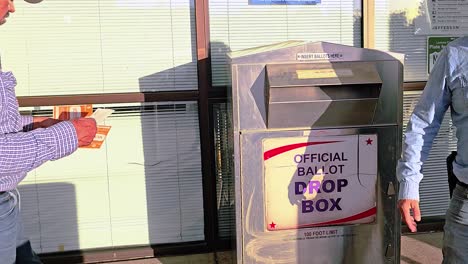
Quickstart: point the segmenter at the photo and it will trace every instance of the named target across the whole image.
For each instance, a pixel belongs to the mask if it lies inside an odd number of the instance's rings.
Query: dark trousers
[[[458,181],[458,180],[453,172],[453,166],[452,164],[455,159],[457,152],[456,151],[452,151],[452,153],[448,156],[446,160],[447,164],[448,182],[449,186],[450,198],[452,198],[453,191]]]
[[[15,264],[42,264],[42,263],[39,258],[34,252],[31,246],[30,241],[27,241],[27,242],[20,246],[16,249],[16,260]]]

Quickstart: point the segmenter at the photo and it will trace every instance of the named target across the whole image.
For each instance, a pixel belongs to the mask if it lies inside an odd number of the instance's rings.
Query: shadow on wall
[[[138,170],[144,170],[144,188],[146,198],[147,232],[149,243],[152,245],[201,241],[205,240],[205,219],[204,208],[211,208],[204,205],[202,178],[200,135],[199,129],[198,106],[196,99],[192,101],[171,101],[170,96],[167,101],[143,104],[141,108],[141,131],[143,143],[143,162],[134,166],[139,166]],[[192,45],[192,57],[189,63],[183,64],[164,71],[158,72],[139,78],[140,92],[177,91],[198,90],[197,71],[196,45]],[[191,29],[191,37],[195,38],[195,24],[192,22]],[[195,13],[191,11],[191,21],[195,20]],[[195,10],[192,5],[191,10]],[[194,38],[191,43],[195,43]]]
[[[220,103],[210,102],[211,119],[210,124],[214,129],[212,137],[214,148],[214,164],[210,161],[216,177],[215,188],[211,192],[216,192],[215,199],[204,201],[202,181],[201,152],[199,129],[198,107],[197,102],[192,102],[162,102],[155,105],[145,103],[142,119],[142,130],[145,162],[139,166],[144,166],[145,176],[149,239],[152,244],[188,242],[193,241],[201,241],[205,239],[205,230],[213,228],[221,240],[225,240],[235,246],[235,207],[234,182],[232,176],[232,160],[228,156],[229,149],[228,134],[231,129],[227,115],[226,106],[219,110]],[[164,83],[175,85],[171,75],[183,81],[183,74],[196,70],[196,58],[193,62],[164,71],[145,76],[139,79],[141,91],[155,91],[155,84]],[[216,209],[217,221],[214,228],[205,226],[204,216],[211,213],[203,211]],[[210,46],[223,51],[225,60],[230,49],[224,44],[215,42]],[[193,89],[197,89],[198,83],[194,83]],[[223,74],[228,73],[227,67]]]
[[[53,259],[55,254],[46,254],[50,252],[58,252],[78,250],[80,247],[77,217],[76,190],[73,184],[63,183],[40,183],[38,184],[23,184],[18,187],[21,197],[21,213],[26,236],[30,239],[32,246],[36,253],[41,253],[40,257],[46,263],[60,263]],[[82,257],[76,256],[71,263],[80,263],[83,261]]]

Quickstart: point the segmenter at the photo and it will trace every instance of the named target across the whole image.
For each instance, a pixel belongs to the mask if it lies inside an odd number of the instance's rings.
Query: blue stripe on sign
[[[321,2],[321,0],[249,0],[249,4],[254,5],[313,5],[320,4]]]

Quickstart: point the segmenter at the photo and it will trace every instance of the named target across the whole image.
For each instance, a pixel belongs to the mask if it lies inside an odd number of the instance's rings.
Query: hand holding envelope
[[[91,116],[88,117],[93,118],[95,119],[97,124],[104,124],[105,119],[106,119],[115,111],[111,109],[98,108]]]
[[[115,110],[109,109],[99,108],[92,114],[92,105],[80,105],[78,106],[54,106],[54,118],[61,120],[74,120],[80,118],[91,118],[95,119],[97,126],[97,131],[96,135],[90,144],[85,146],[80,146],[80,148],[87,148],[98,149],[101,147],[111,128],[111,126],[104,125],[106,118],[110,116]]]
[[[84,148],[99,148],[101,147],[111,128],[111,126],[109,126],[103,125],[105,120],[108,117],[115,111],[111,109],[107,109],[99,108],[88,118],[94,118],[98,126],[97,127],[97,132],[95,137],[92,143],[88,145],[83,147]]]
[[[84,147],[89,145],[93,142],[96,135],[97,130],[96,121],[90,118],[79,118],[71,120],[71,121],[76,131],[78,142],[78,147]]]

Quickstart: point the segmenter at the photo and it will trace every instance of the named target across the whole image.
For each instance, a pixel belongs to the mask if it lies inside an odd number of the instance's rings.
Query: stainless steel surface
[[[384,255],[388,244],[396,244],[400,237],[395,237],[399,224],[395,207],[395,197],[388,197],[384,191],[389,183],[396,181],[392,172],[395,168],[397,150],[394,144],[396,138],[397,126],[374,129],[341,129],[311,130],[309,136],[310,140],[333,135],[347,135],[377,133],[379,140],[378,150],[381,157],[378,162],[379,172],[377,210],[377,223],[372,224],[349,226],[333,226],[271,232],[265,232],[264,188],[263,167],[261,141],[266,138],[276,138],[302,136],[305,131],[284,131],[247,133],[240,135],[241,155],[242,201],[242,221],[244,225],[242,236],[243,254],[243,263],[351,263],[397,263],[395,258],[387,259]],[[343,236],[332,239],[322,239],[302,240],[307,232],[314,231],[328,231],[335,230]],[[269,262],[270,258],[275,262]]]
[[[388,246],[387,244],[386,252],[385,256],[388,258],[390,258],[394,257],[394,250],[393,245],[389,244]]]
[[[401,112],[402,102],[394,102],[388,98],[400,98],[402,94],[402,63],[392,55],[379,51],[321,42],[316,43],[306,43],[302,45],[259,53],[252,52],[245,56],[235,57],[237,53],[231,58],[232,90],[232,101],[239,104],[233,106],[234,130],[262,130],[267,129],[267,119],[265,87],[267,80],[265,65],[270,64],[303,64],[331,62],[335,63],[351,62],[356,61],[360,63],[365,62],[375,63],[382,85],[378,102],[375,110],[374,119],[370,125],[389,124],[400,124],[402,116],[396,113]],[[323,60],[311,61],[297,61],[297,53],[315,53],[319,54],[326,53],[343,55],[340,57],[332,58],[328,61]],[[329,105],[324,101],[322,109],[296,111],[296,114],[311,114],[316,119],[324,112],[328,110],[325,106]],[[323,119],[317,124],[311,124],[295,126],[289,128],[320,128],[334,126],[328,121]],[[358,110],[350,105],[347,109],[339,110],[345,113]],[[348,122],[341,126],[354,126]],[[283,121],[287,121],[288,117],[283,117]]]
[[[335,63],[307,63],[285,64],[266,64],[266,71],[267,79],[265,88],[266,102],[267,128],[308,127],[328,127],[366,125],[372,123],[381,88],[382,82],[374,62],[337,62]]]
[[[392,195],[396,195],[396,193],[394,185],[391,181],[388,185],[387,191],[387,195],[392,196]]]
[[[395,169],[401,146],[402,63],[392,55],[383,52],[327,43],[302,43],[277,50],[274,46],[232,54],[232,113],[234,132],[234,170],[236,185],[237,263],[399,263],[400,223],[396,205],[396,185]],[[319,227],[293,228],[272,231],[267,226],[267,205],[265,175],[264,145],[266,140],[304,138],[309,141],[347,135],[375,135],[377,140],[376,154],[377,172],[375,191],[376,220],[369,224],[335,225],[331,224]],[[364,194],[356,193],[355,198],[357,202]],[[319,60],[308,60],[316,57],[323,58]],[[363,75],[358,72],[368,72]]]

